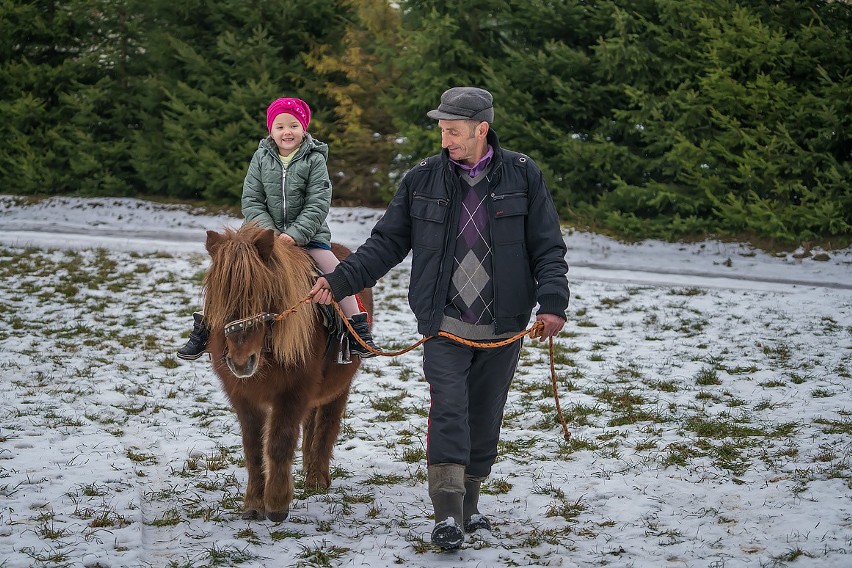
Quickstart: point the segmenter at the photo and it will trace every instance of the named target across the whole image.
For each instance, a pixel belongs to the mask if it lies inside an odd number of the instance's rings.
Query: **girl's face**
[[[281,113],[276,116],[273,122],[270,133],[281,154],[288,155],[298,148],[305,136],[305,131],[296,117],[288,113]]]

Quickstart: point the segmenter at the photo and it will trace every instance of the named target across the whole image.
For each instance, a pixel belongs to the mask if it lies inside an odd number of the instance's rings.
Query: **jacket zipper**
[[[439,305],[442,314],[443,312],[443,300],[439,301],[437,295],[444,276],[444,267],[446,260],[448,254],[453,254],[448,251],[451,232],[458,228],[449,227],[445,230],[444,237],[443,250],[439,266],[437,282],[435,293],[433,297],[433,307],[430,319],[430,327],[434,321],[439,327],[441,322],[436,322],[436,316],[435,312]],[[425,199],[445,204],[449,204],[448,217],[448,223],[454,219],[454,211],[457,203],[454,198],[452,201],[439,198],[421,197],[421,199]],[[455,191],[451,192],[451,196],[457,196],[459,187],[454,184],[453,180],[444,174],[444,178],[445,182],[449,181]]]
[[[447,199],[418,195],[418,193],[414,191],[413,197],[419,199],[436,203],[442,206],[446,206],[450,201]]]
[[[285,228],[287,224],[287,212],[286,189],[286,183],[287,167],[282,165],[282,201],[283,217],[282,217]]]
[[[524,192],[515,192],[504,194],[497,194],[492,191],[490,195],[492,203],[489,206],[489,226],[488,224],[489,235],[493,248],[494,236],[494,223],[490,220],[495,218],[494,203],[508,197],[524,196]],[[498,329],[499,325],[498,316],[498,292],[495,261],[495,256],[492,252],[491,259],[492,264],[494,315],[493,329],[495,336],[499,334]]]
[[[516,192],[504,194],[496,194],[492,192],[491,197],[493,201],[498,201],[508,197],[514,197],[523,196],[526,194],[523,192]]]

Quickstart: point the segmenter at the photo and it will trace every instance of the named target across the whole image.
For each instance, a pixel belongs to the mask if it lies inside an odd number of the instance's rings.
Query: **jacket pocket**
[[[415,194],[412,201],[410,212],[412,219],[412,244],[431,249],[437,249],[442,246],[446,220],[448,215],[449,203],[446,199],[422,196]]]
[[[494,210],[494,229],[492,233],[495,244],[503,244],[521,242],[525,239],[525,230],[526,220],[529,210],[526,192],[516,192],[504,194],[491,194]]]

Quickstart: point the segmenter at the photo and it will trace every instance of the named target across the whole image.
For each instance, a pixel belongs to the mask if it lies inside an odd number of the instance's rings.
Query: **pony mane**
[[[304,250],[275,238],[269,259],[264,262],[256,245],[266,230],[249,224],[236,229],[226,228],[222,239],[211,253],[211,263],[203,282],[205,316],[212,329],[222,329],[230,321],[250,317],[265,312],[279,313],[299,304],[306,296],[312,285],[315,271],[311,258]],[[272,356],[283,365],[301,365],[309,355],[318,311],[307,305],[301,305],[298,309],[272,325]]]

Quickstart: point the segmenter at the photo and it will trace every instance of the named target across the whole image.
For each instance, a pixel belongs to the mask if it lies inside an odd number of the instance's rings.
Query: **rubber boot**
[[[354,315],[349,319],[350,324],[357,335],[368,345],[372,348],[378,350],[380,349],[374,344],[368,322],[367,313],[362,313]],[[377,355],[366,348],[354,337],[350,337],[350,353],[356,355],[362,359],[369,358]]]
[[[177,356],[182,359],[187,360],[194,360],[200,357],[206,350],[209,337],[209,329],[202,312],[194,312],[193,315],[194,322],[193,329],[187,342],[184,346],[177,351]]]
[[[478,503],[481,485],[485,478],[465,475],[464,483],[465,491],[463,506],[463,516],[464,520],[463,525],[464,532],[471,533],[481,529],[491,531],[491,524],[487,517],[481,514],[478,509]]]
[[[464,472],[465,466],[460,464],[451,464],[447,463],[428,466],[428,490],[433,506],[436,523],[431,534],[432,543],[444,550],[451,550],[458,549],[462,544],[464,535],[461,524],[465,491],[464,482],[465,476]]]

